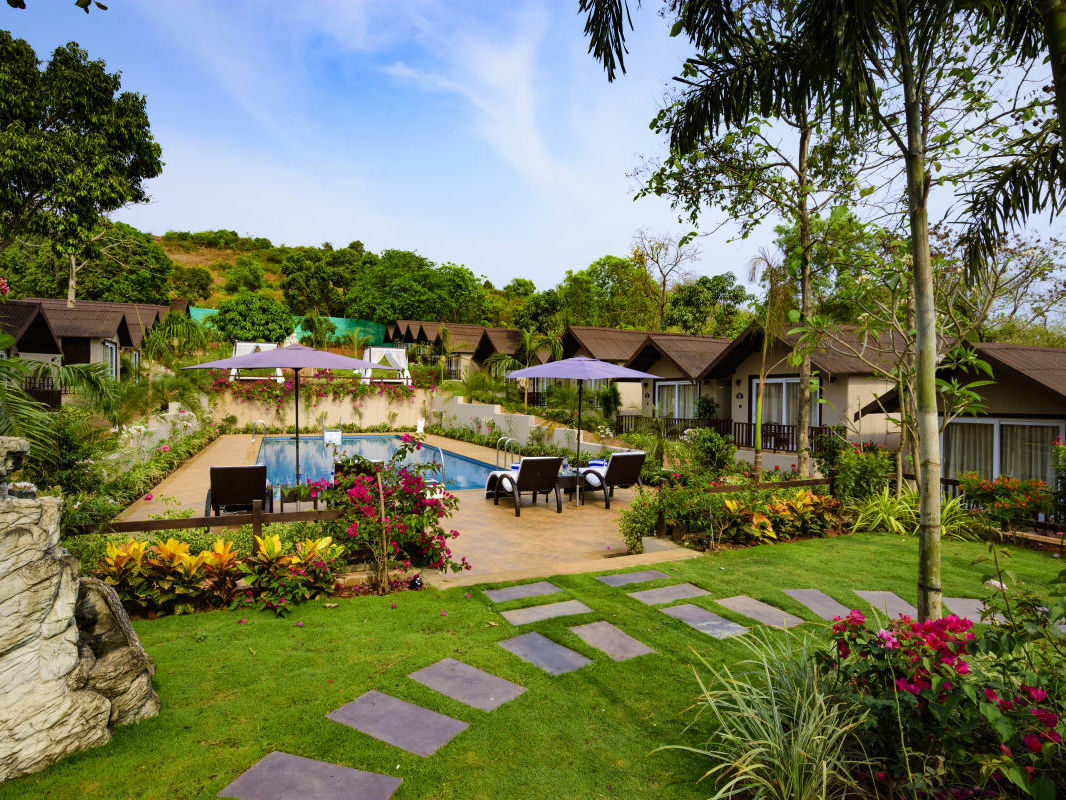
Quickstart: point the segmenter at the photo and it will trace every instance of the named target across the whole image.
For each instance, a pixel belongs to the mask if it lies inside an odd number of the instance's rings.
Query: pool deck
[[[555,512],[554,497],[533,507],[526,499],[520,517],[515,517],[513,501],[501,499],[498,507],[479,490],[455,491],[461,505],[446,526],[461,533],[452,547],[455,557],[465,556],[474,568],[454,575],[428,573],[424,577],[436,587],[516,580],[560,574],[616,569],[642,564],[695,557],[701,554],[658,539],[646,540],[647,553],[624,557],[625,547],[618,530],[618,517],[633,495],[633,490],[618,489],[608,511],[604,506],[602,493],[591,494],[584,505],[564,501],[562,514]],[[153,501],[139,500],[120,514],[118,520],[143,520],[169,509],[187,509],[201,516],[208,487],[208,471],[211,466],[255,464],[261,438],[248,435],[223,435],[151,490]],[[495,463],[495,451],[481,446],[427,434],[424,442],[491,465]],[[162,498],[172,498],[175,502],[166,506]]]

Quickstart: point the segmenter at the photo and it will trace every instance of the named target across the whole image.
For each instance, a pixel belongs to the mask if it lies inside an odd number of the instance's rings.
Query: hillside
[[[211,273],[213,281],[213,293],[207,301],[196,301],[195,305],[207,307],[216,307],[220,301],[229,296],[223,287],[226,277],[226,271],[234,266],[237,258],[243,255],[252,257],[263,269],[265,283],[262,291],[280,301],[285,300],[280,288],[281,278],[279,259],[273,256],[274,248],[249,251],[207,246],[187,241],[177,241],[161,236],[152,237],[163,249],[176,266],[205,268]]]

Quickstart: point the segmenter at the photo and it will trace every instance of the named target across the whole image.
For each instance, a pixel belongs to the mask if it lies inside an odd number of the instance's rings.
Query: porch
[[[667,438],[678,439],[685,430],[695,428],[709,428],[724,436],[731,436],[737,447],[749,449],[754,448],[756,427],[754,423],[725,419],[711,419],[668,417],[651,417],[635,415],[618,416],[616,431],[621,434],[648,430],[655,418],[665,421]],[[779,423],[763,423],[761,429],[763,450],[778,452],[797,452],[799,426]],[[809,440],[812,450],[817,450],[818,437],[833,433],[833,426],[810,426],[809,431]]]

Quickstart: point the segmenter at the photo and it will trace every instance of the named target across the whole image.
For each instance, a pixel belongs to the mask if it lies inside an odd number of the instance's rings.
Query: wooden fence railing
[[[240,526],[251,524],[254,536],[261,536],[263,526],[268,524],[303,521],[329,521],[338,519],[343,515],[340,509],[323,509],[307,511],[264,513],[261,500],[254,500],[250,512],[217,516],[165,519],[136,520],[116,522],[75,531],[70,535],[147,532],[165,530]]]

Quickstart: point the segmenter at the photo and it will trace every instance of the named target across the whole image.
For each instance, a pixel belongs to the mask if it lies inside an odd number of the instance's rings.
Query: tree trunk
[[[927,210],[928,179],[925,168],[922,102],[913,69],[916,54],[911,53],[907,30],[898,32],[897,44],[904,98],[907,139],[905,157],[911,238],[911,251],[914,286],[916,343],[915,363],[916,401],[915,416],[918,438],[919,542],[918,611],[920,620],[937,619],[942,615],[941,557],[940,458],[936,379],[937,356],[936,317]]]
[[[1058,116],[1060,137],[1066,147],[1066,0],[1039,0],[1039,9],[1043,20],[1045,37],[1049,51]]]
[[[760,372],[755,407],[753,430],[753,470],[755,474],[755,481],[761,482],[763,475],[762,442],[762,432],[763,392],[765,380],[765,368],[766,352],[764,347],[763,354],[763,365]]]
[[[70,253],[69,257],[69,270],[67,296],[67,308],[71,309],[75,307],[76,289],[76,279],[78,268],[75,255]]]
[[[811,246],[810,218],[807,201],[808,185],[807,176],[811,130],[810,126],[801,122],[798,158],[798,202],[797,209],[800,226],[800,263],[801,325],[809,325],[812,316]],[[804,355],[800,365],[798,402],[797,467],[801,476],[807,476],[810,470],[811,380],[811,358],[809,353]]]

